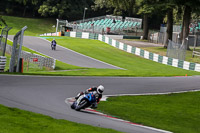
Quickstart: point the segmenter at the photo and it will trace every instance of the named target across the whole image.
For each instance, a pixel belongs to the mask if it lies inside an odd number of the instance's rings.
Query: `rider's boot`
[[[91,108],[96,109],[97,107],[97,102],[96,102],[92,104]]]

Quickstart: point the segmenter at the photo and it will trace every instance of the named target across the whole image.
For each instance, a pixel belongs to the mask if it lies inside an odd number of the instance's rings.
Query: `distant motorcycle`
[[[91,93],[81,95],[75,102],[74,100],[74,102],[71,106],[71,108],[76,110],[77,111],[81,111],[79,110],[87,108],[91,106],[92,106],[93,103],[96,102],[96,98],[95,93],[94,95],[92,91]]]
[[[51,44],[53,45],[51,45],[52,50],[56,50],[56,45]]]

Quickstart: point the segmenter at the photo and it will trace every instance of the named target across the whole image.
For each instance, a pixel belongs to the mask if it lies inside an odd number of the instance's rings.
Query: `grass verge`
[[[126,52],[113,47],[97,40],[81,39],[77,38],[63,37],[57,37],[56,40],[58,43],[60,45],[78,52],[83,54],[94,58],[122,68],[125,68],[126,70],[103,69],[90,68],[86,68],[75,66],[58,61],[56,61],[56,71],[49,71],[48,69],[37,69],[33,68],[28,70],[26,66],[27,66],[25,62],[24,64],[24,73],[22,74],[37,75],[41,75],[74,76],[136,76],[144,77],[155,76],[184,76],[187,74],[188,76],[195,75],[199,75],[200,73],[198,72],[185,70],[166,65],[151,61]],[[33,51],[25,47],[21,48],[26,51],[28,51],[32,53],[36,53],[42,55],[41,53],[37,53],[36,51]],[[52,37],[48,37],[50,41],[54,38]],[[58,70],[65,70],[63,71],[57,71]]]
[[[95,133],[103,133],[101,132],[110,133],[117,133],[117,131],[111,129],[107,129],[103,128],[95,127],[83,124],[80,124],[72,122],[65,120],[60,120],[51,118],[51,117],[39,114],[21,110],[19,109],[7,107],[0,105],[0,132],[3,133],[14,133],[12,132],[19,133],[78,133],[76,132],[84,133],[88,133],[88,129],[89,130]]]
[[[156,53],[160,55],[166,56],[167,51],[168,50],[162,47],[143,47],[145,48],[141,48],[150,52]],[[185,61],[191,62],[198,63],[200,64],[200,57],[196,56],[193,58],[192,55],[193,51],[191,50],[187,50],[186,53]],[[196,49],[200,49],[198,46]],[[192,46],[191,48],[193,48]]]
[[[94,40],[75,38],[66,37],[56,38],[57,43],[62,46],[83,54],[94,58],[105,62],[125,69],[127,70],[118,70],[106,69],[105,71],[100,69],[90,69],[82,71],[71,72],[66,72],[66,75],[76,75],[77,72],[79,76],[83,71],[83,76],[96,76],[94,75],[101,76],[143,76],[141,77],[148,76],[177,76],[194,75],[199,75],[200,73],[199,72],[183,70],[184,69],[176,68],[171,66],[165,65],[142,58],[137,56],[118,49],[111,46],[105,43],[101,42],[97,40]],[[47,40],[51,41],[52,37]],[[53,73],[56,74],[60,75],[60,73]]]
[[[123,119],[129,120],[129,121],[140,124],[166,130],[171,131],[175,133],[199,133],[200,131],[200,92],[187,92],[189,93],[175,94],[164,95],[146,96],[125,96],[107,98],[109,99],[105,102],[101,102],[98,107],[98,109],[107,114],[113,115]]]
[[[33,36],[38,36],[40,34],[54,32],[56,31],[55,27],[51,27],[54,25],[56,25],[56,20],[54,19],[50,19],[44,18],[46,19],[25,18],[19,17],[7,16],[3,16],[3,18],[6,22],[9,27],[13,27],[12,28],[9,32],[9,35],[14,35],[19,31],[25,26],[29,27],[28,28],[25,32],[24,34],[26,35]]]

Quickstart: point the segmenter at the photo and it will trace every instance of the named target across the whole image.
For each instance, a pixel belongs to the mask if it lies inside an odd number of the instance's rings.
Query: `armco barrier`
[[[150,51],[143,50],[139,48],[128,45],[118,41],[105,36],[100,34],[89,33],[85,32],[66,32],[65,35],[66,36],[72,37],[76,37],[88,39],[93,39],[102,41],[112,46],[125,51],[150,60],[167,65],[169,65],[174,67],[183,68],[181,69],[191,70],[195,71],[200,72],[200,64],[194,63],[189,62],[177,59],[171,58],[164,56],[159,55],[154,53],[148,52]]]
[[[0,56],[0,72],[3,72],[5,68],[6,64],[6,56]]]

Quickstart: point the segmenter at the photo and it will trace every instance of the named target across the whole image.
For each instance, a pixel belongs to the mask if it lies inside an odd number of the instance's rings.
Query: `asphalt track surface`
[[[104,95],[129,94],[135,94],[158,93],[176,92],[183,91],[200,90],[200,77],[163,77],[145,78],[115,77],[58,77],[36,76],[22,76],[0,75],[0,103],[7,106],[14,107],[39,113],[51,116],[55,118],[68,120],[100,127],[111,128],[120,131],[134,133],[156,133],[160,131],[158,131],[146,128],[136,126],[114,120],[91,113],[85,112],[78,112],[71,109],[70,106],[65,103],[66,98],[74,97],[77,93],[95,85],[103,84],[106,89]],[[45,40],[35,37],[27,37],[27,35],[24,39],[24,45],[27,47],[69,64],[85,67],[105,68],[118,69],[119,68],[88,57],[84,56],[65,48],[58,46],[56,51],[51,51],[49,42]],[[9,36],[9,39],[12,40],[14,36]]]
[[[23,45],[24,46],[28,48],[32,49],[48,56],[69,64],[82,67],[95,68],[101,68],[118,69],[122,69],[122,68],[115,66],[112,65],[95,59],[81,54],[71,50],[58,45],[56,47],[56,51],[52,51],[51,48],[51,43],[47,40],[38,37],[28,36],[24,36]],[[9,40],[13,40],[14,35],[9,35],[8,38]]]
[[[83,123],[95,126],[114,129],[120,131],[134,133],[155,133],[160,132],[153,130],[136,126],[106,118],[95,114],[84,112],[78,112],[71,109],[70,106],[65,103],[65,99],[70,97],[74,97],[77,93],[86,89],[94,85],[104,84],[105,88],[105,95],[126,94],[134,94],[157,93],[176,92],[183,91],[200,90],[200,77],[153,77],[149,78],[131,77],[59,77],[37,76],[20,76],[4,75],[0,75],[0,103],[7,106],[14,107],[39,113],[51,116],[55,118],[68,120],[80,123]]]

